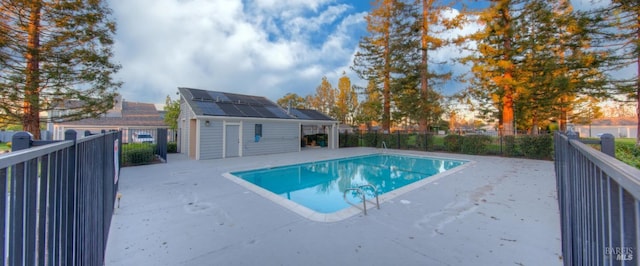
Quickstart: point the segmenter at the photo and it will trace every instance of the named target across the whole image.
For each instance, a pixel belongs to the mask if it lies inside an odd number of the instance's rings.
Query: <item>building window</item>
[[[255,136],[258,137],[262,137],[262,124],[255,124]]]
[[[261,137],[262,137],[262,124],[255,124],[255,142],[259,142]]]

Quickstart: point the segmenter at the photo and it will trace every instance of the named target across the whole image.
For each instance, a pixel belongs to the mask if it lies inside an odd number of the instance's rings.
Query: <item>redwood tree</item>
[[[111,61],[115,24],[110,18],[111,11],[103,0],[54,1],[32,0],[0,0],[0,40],[3,44],[0,49],[0,114],[2,123],[10,124],[21,123],[24,130],[32,133],[36,139],[40,139],[40,112],[49,112],[49,118],[53,121],[65,121],[97,116],[112,108],[116,89],[122,84],[113,80],[113,76],[121,67]]]

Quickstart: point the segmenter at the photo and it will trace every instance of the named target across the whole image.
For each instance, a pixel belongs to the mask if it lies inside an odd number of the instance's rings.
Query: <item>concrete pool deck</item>
[[[113,216],[106,255],[105,265],[405,265],[561,265],[560,226],[553,163],[548,161],[390,150],[389,152],[469,160],[474,162],[467,167],[384,202],[379,210],[370,208],[367,215],[359,214],[343,220],[329,223],[310,220],[222,176],[227,172],[381,152],[370,148],[349,148],[340,150],[311,149],[296,153],[198,161],[190,160],[180,154],[171,154],[166,164],[122,168],[119,187],[122,198]]]

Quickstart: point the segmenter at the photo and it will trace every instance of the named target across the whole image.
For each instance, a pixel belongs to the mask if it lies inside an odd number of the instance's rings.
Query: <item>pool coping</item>
[[[363,209],[359,207],[353,206],[331,213],[323,213],[317,212],[295,202],[282,197],[259,186],[234,175],[229,172],[224,172],[222,176],[235,183],[285,208],[309,220],[319,222],[336,222],[341,221],[359,214],[363,213]],[[418,157],[424,157],[438,159],[464,161],[465,163],[456,167],[423,179],[378,196],[380,205],[399,196],[425,186],[430,183],[434,182],[446,176],[451,175],[467,168],[476,163],[476,161],[453,158],[449,158],[441,156],[423,156],[407,153],[403,153],[395,152],[371,153],[365,155],[382,154],[391,154]],[[372,204],[367,204],[367,211],[377,207]],[[286,166],[291,164],[283,164],[275,167]],[[315,161],[305,162],[310,163]]]

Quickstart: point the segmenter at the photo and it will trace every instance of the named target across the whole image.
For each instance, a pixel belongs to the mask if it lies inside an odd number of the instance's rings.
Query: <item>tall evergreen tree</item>
[[[514,134],[514,98],[516,94],[517,80],[514,76],[515,57],[518,47],[514,47],[514,34],[512,14],[516,5],[515,0],[491,0],[491,6],[479,13],[479,22],[485,26],[482,30],[471,35],[470,39],[477,42],[477,52],[471,56],[463,59],[462,62],[473,62],[471,85],[468,92],[477,99],[489,100],[498,110],[500,130],[501,134],[508,135]]]
[[[0,13],[0,42],[4,42],[0,49],[0,115],[4,121],[22,124],[24,130],[31,132],[36,139],[40,139],[40,112],[58,109],[57,116],[50,118],[56,121],[72,120],[101,114],[112,108],[116,90],[121,84],[113,80],[113,76],[121,66],[111,63],[113,39],[115,24],[110,18],[111,11],[103,0],[57,1],[29,0],[1,0]]]
[[[373,10],[367,17],[369,35],[362,38],[352,68],[363,79],[374,82],[381,91],[383,103],[382,122],[382,127],[386,132],[390,128],[392,119],[410,120],[421,121],[421,125],[426,128],[427,123],[435,117],[439,117],[440,111],[439,101],[441,96],[432,87],[451,76],[449,73],[438,73],[429,70],[428,65],[435,63],[428,59],[428,53],[432,52],[442,46],[445,42],[437,36],[441,28],[442,16],[441,12],[443,7],[440,2],[435,0],[421,1],[378,0],[373,3]]]
[[[441,116],[442,109],[439,103],[441,96],[434,90],[434,86],[451,78],[451,72],[440,73],[430,70],[430,64],[435,63],[430,61],[430,53],[446,45],[447,41],[440,36],[444,30],[449,29],[444,25],[456,25],[457,23],[451,23],[448,19],[444,18],[443,13],[449,6],[451,1],[423,0],[416,0],[415,4],[421,8],[421,15],[417,21],[420,28],[420,44],[421,58],[419,66],[420,81],[420,99],[418,116],[421,131],[428,130],[430,123]],[[453,18],[454,21],[460,18]],[[434,62],[437,64],[444,62]]]
[[[595,18],[601,22],[601,30],[598,36],[601,36],[601,44],[609,49],[609,56],[613,61],[611,69],[616,70],[626,67],[635,68],[637,72],[631,76],[622,76],[613,78],[613,83],[618,90],[636,104],[637,130],[636,146],[640,146],[640,4],[636,1],[616,0],[612,0],[611,4],[596,12]]]
[[[381,87],[383,105],[382,118],[382,128],[386,131],[390,130],[391,118],[391,95],[392,49],[391,45],[392,27],[392,22],[393,16],[399,13],[401,3],[396,0],[376,0],[372,3],[373,9],[365,18],[367,22],[367,30],[369,35],[363,37],[359,44],[359,50],[355,56],[352,68],[361,78],[370,81],[369,85],[374,84],[376,88]]]
[[[483,100],[498,111],[501,127],[505,135],[513,134],[516,121],[521,128],[528,129],[530,133],[537,133],[540,123],[554,117],[559,120],[564,130],[574,104],[574,99],[585,95],[593,97],[607,97],[606,77],[599,68],[606,62],[599,51],[591,46],[592,41],[590,35],[593,26],[583,14],[573,11],[568,1],[564,0],[552,1],[535,0],[523,1],[502,1],[492,1],[492,6],[481,14],[480,19],[486,26],[484,30],[472,35],[472,39],[478,42],[477,53],[462,60],[473,63],[473,70],[472,86],[468,91],[474,98]]]

